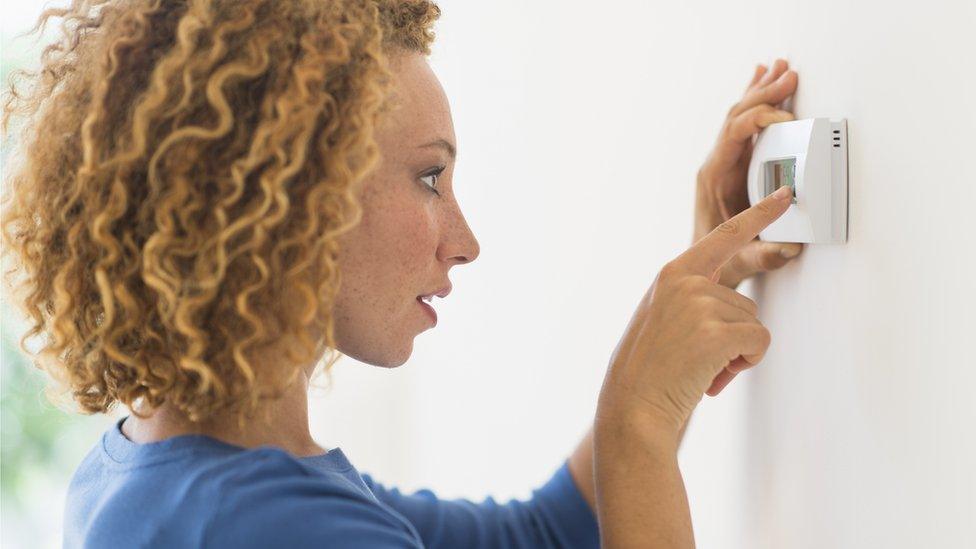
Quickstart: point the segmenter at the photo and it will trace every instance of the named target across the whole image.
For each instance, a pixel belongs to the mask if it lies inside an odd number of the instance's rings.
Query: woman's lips
[[[437,315],[435,310],[428,304],[422,300],[423,299],[419,296],[415,299],[421,307],[426,311],[433,321],[435,327],[437,323]]]

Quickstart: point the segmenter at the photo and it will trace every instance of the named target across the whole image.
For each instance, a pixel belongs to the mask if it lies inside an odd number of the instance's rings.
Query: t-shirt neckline
[[[116,421],[113,425],[102,437],[102,453],[113,462],[120,465],[143,465],[165,461],[196,452],[215,452],[229,454],[252,451],[261,448],[271,448],[284,452],[280,447],[267,445],[256,448],[247,448],[229,443],[204,434],[186,434],[178,435],[159,441],[147,443],[137,443],[127,438],[122,430],[122,426],[128,415]],[[336,447],[324,453],[310,456],[298,456],[288,455],[301,462],[319,468],[327,468],[336,472],[351,468],[351,464],[340,448]]]

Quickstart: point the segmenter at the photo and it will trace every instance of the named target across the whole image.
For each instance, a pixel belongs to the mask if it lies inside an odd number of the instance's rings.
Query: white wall
[[[476,262],[453,270],[454,293],[438,304],[439,326],[417,337],[414,355],[401,369],[385,371],[342,359],[330,395],[316,402],[315,431],[324,445],[341,445],[360,468],[402,488],[431,487],[444,496],[525,496],[565,459],[591,418],[606,362],[635,306],[661,265],[689,245],[695,172],[710,148],[728,108],[739,97],[755,65],[784,55],[801,76],[794,107],[798,117],[847,117],[850,135],[850,241],[844,246],[809,245],[797,263],[740,289],[757,300],[774,339],[764,363],[738,377],[718,398],[705,397],[693,419],[680,455],[700,548],[958,547],[972,541],[972,520],[976,515],[976,402],[974,252],[972,159],[976,156],[976,7],[966,0],[914,3],[786,0],[744,3],[440,1],[443,11],[432,62],[451,100],[461,153],[453,185],[483,252]]]

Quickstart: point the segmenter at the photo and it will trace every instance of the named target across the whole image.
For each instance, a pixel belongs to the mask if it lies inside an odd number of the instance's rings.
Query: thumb
[[[799,243],[789,243],[767,242],[756,239],[745,246],[729,262],[726,269],[730,272],[722,278],[727,277],[731,280],[722,280],[729,283],[736,284],[760,272],[771,271],[781,268],[797,256],[803,250],[803,245]]]

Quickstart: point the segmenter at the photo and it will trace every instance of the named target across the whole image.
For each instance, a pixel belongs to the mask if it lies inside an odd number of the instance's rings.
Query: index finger
[[[739,250],[750,242],[765,228],[781,216],[791,205],[792,189],[788,186],[784,186],[751,207],[730,218],[696,242],[676,259],[672,263],[690,272],[711,278],[714,273],[733,257]]]

